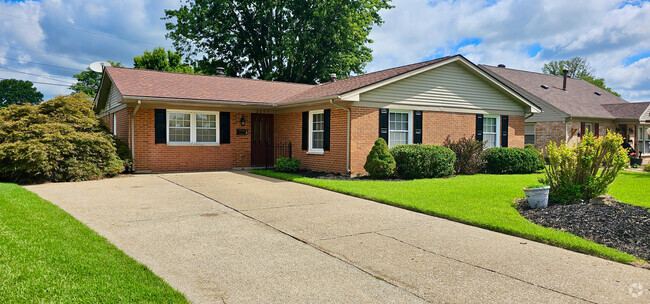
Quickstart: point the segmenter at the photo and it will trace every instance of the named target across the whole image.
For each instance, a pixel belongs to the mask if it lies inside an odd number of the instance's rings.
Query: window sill
[[[220,144],[218,143],[169,143],[168,141],[167,145],[170,146],[220,146]]]
[[[309,150],[307,153],[307,154],[312,155],[322,155],[324,154],[324,150]]]

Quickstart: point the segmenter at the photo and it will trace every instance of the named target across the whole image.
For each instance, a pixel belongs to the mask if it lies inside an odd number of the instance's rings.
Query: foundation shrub
[[[535,149],[498,147],[485,150],[484,157],[486,164],[486,172],[490,174],[519,174],[532,173],[544,168],[544,161],[540,153]]]
[[[396,167],[396,163],[394,158],[386,142],[383,138],[378,138],[375,142],[369,154],[368,154],[364,168],[369,174],[371,177],[380,179],[385,178],[392,176],[394,172]]]
[[[454,170],[454,164],[456,160],[456,156],[451,149],[442,146],[430,145],[412,144],[410,145],[397,145],[391,149],[391,153],[395,159],[396,165],[396,172],[401,178],[410,179],[435,178],[449,176],[453,174]]]
[[[282,172],[294,172],[298,171],[300,164],[300,159],[295,158],[293,159],[285,157],[280,157],[276,159],[275,168],[274,166],[275,171]]]
[[[457,141],[452,141],[448,135],[443,144],[443,146],[448,148],[454,152],[456,156],[456,160],[454,164],[454,168],[455,174],[464,175],[472,175],[481,172],[485,166],[485,159],[483,158],[484,144],[482,141],[475,140],[473,135],[469,138],[462,137]]]

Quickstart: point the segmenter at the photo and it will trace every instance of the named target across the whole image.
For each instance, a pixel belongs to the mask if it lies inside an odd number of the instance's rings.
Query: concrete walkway
[[[650,271],[605,260],[522,239],[308,186],[237,172],[213,172],[154,175],[142,175],[89,182],[39,185],[26,187],[59,206],[102,235],[126,253],[147,266],[190,300],[197,303],[236,302],[312,303],[316,302],[391,303],[427,302],[442,303],[650,303]]]

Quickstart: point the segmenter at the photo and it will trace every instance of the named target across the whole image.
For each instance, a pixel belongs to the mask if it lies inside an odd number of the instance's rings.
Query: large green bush
[[[412,144],[410,145],[398,145],[392,148],[391,152],[395,159],[396,163],[396,171],[399,176],[405,179],[435,178],[452,175],[454,171],[454,163],[456,160],[456,156],[453,151],[448,148],[441,146],[430,145]]]
[[[376,178],[387,178],[393,175],[396,165],[395,161],[386,142],[383,138],[378,138],[375,143],[367,157],[364,169],[368,172],[371,177]]]
[[[497,147],[488,149],[484,152],[484,158],[486,162],[486,172],[490,174],[511,174],[532,173],[544,168],[544,162],[540,153],[535,149]]]
[[[23,183],[47,181],[74,181],[96,179],[117,174],[124,169],[124,162],[118,158],[112,136],[104,131],[92,108],[92,101],[83,93],[69,96],[59,96],[38,105],[16,105],[0,110],[0,180]]]
[[[608,131],[607,135],[595,138],[592,133],[586,134],[580,142],[572,147],[568,147],[565,142],[558,146],[552,142],[546,147],[545,152],[550,161],[545,170],[545,176],[540,181],[551,186],[550,196],[552,200],[564,203],[583,201],[607,193],[607,188],[615,179],[620,171],[629,160],[628,151],[620,146],[624,139],[619,135]]]
[[[298,171],[301,162],[298,158],[293,159],[285,157],[280,157],[276,159],[275,168],[274,166],[275,171],[282,172],[294,172]]]
[[[483,158],[484,146],[484,142],[482,141],[475,140],[473,134],[469,139],[464,137],[456,141],[451,140],[449,135],[444,141],[443,146],[452,150],[456,156],[456,160],[454,164],[454,169],[456,174],[467,175],[472,175],[482,171],[485,166],[485,159]]]

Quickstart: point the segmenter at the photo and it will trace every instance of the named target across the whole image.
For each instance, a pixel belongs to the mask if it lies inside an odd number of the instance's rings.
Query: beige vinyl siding
[[[452,108],[475,110],[491,110],[524,113],[524,107],[512,98],[457,63],[451,63],[398,81],[361,94],[360,101],[369,102],[390,103],[394,105],[413,106],[424,106]]]

